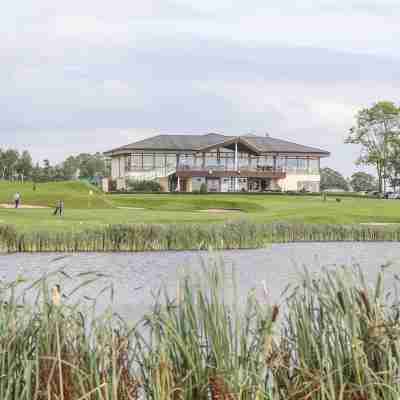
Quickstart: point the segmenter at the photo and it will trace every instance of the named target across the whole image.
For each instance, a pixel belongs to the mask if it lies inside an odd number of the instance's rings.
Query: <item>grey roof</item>
[[[330,152],[316,148],[302,145],[275,138],[258,136],[251,134],[250,135],[232,136],[223,135],[215,133],[210,133],[203,135],[187,135],[183,134],[159,135],[136,142],[105,152],[105,154],[110,156],[114,154],[119,154],[135,150],[148,151],[158,150],[171,151],[194,151],[231,140],[236,137],[242,137],[246,141],[258,149],[260,153],[268,152],[289,153],[306,153],[317,154],[323,156],[328,156]]]

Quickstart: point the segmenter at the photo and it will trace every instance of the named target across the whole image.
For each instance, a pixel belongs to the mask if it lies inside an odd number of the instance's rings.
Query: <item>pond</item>
[[[90,302],[92,298],[97,298],[98,307],[103,308],[110,303],[111,290],[105,290],[99,298],[97,294],[111,284],[113,288],[113,308],[119,313],[131,319],[138,319],[152,303],[157,290],[163,284],[174,293],[178,277],[185,271],[191,273],[197,272],[201,273],[203,265],[213,261],[229,267],[234,267],[239,285],[239,295],[243,295],[253,288],[261,288],[264,280],[274,302],[281,301],[281,292],[289,284],[295,284],[297,278],[305,265],[311,271],[317,271],[324,267],[333,268],[344,265],[360,265],[369,278],[374,278],[380,266],[390,263],[392,271],[400,273],[400,245],[396,243],[311,243],[275,244],[265,249],[224,251],[213,253],[191,251],[177,252],[113,253],[95,253],[61,254],[48,253],[0,255],[0,280],[10,281],[22,276],[30,280],[61,270],[66,274],[58,273],[50,278],[51,284],[56,282],[61,284],[63,293],[68,293],[81,282],[90,281],[80,291],[80,299]],[[70,280],[67,275],[76,277]]]

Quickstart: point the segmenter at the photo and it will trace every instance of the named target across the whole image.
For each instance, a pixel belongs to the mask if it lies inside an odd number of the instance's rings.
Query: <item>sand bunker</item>
[[[18,208],[29,209],[46,209],[50,207],[45,206],[32,205],[22,204],[18,206],[20,207]],[[0,203],[0,208],[4,208],[11,209],[15,208],[15,205],[13,204]]]
[[[368,223],[360,223],[360,225],[378,226],[386,226],[395,225],[399,225],[399,223],[389,222],[390,223],[378,222],[370,222]]]
[[[199,212],[216,213],[225,213],[236,212],[240,212],[243,210],[237,209],[206,209],[204,210],[199,210]]]
[[[121,206],[116,208],[120,209],[124,209],[137,210],[145,210],[145,208],[131,207],[123,207]]]

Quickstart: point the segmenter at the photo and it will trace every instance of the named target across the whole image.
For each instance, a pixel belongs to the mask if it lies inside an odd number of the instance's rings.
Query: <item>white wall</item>
[[[116,157],[112,157],[111,164],[111,176],[113,180],[118,179],[116,178],[124,177],[125,173],[124,158],[123,156],[114,156]]]
[[[279,186],[280,186],[283,191],[297,191],[298,189],[298,182],[303,182],[305,181],[318,183],[318,187],[319,185],[320,179],[320,175],[319,174],[315,175],[301,174],[287,174],[285,179],[282,179],[278,181]]]

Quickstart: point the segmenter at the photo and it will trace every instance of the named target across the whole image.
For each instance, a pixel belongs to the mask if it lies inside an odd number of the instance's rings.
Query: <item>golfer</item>
[[[16,192],[14,196],[14,201],[16,210],[18,208],[19,208],[21,200],[21,196],[19,192]]]

